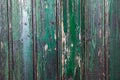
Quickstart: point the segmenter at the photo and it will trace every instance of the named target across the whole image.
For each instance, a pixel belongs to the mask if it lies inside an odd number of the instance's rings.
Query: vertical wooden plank
[[[0,80],[8,80],[9,75],[8,74],[8,22],[7,18],[8,20],[7,13],[7,0],[1,0],[0,3]]]
[[[119,7],[120,1],[118,0],[111,0],[110,5],[110,10],[109,8],[110,12],[110,19],[109,17],[110,24],[109,22],[110,26],[110,40],[109,45],[110,43],[109,49],[110,47],[109,51],[110,49],[110,80],[119,80],[120,78],[120,70],[119,65],[120,67],[120,61],[119,63],[120,59],[120,56],[119,58],[120,54],[120,11]]]
[[[62,16],[63,16],[61,27],[62,27],[62,61],[61,59],[62,63],[62,80],[83,80],[82,78],[82,74],[84,74],[82,69],[83,67],[81,66],[84,62],[82,57],[85,57],[83,56],[84,54],[84,49],[83,51],[83,55],[81,49],[82,48],[85,46],[81,44],[81,27],[84,27],[84,21],[82,26],[81,21],[81,10],[82,12],[81,7],[82,7],[81,5],[82,1],[80,0],[63,0],[63,5],[62,3],[63,8],[63,12]],[[84,19],[84,14],[83,17]],[[83,6],[84,8],[84,5]]]
[[[105,56],[106,54],[104,50],[105,48],[105,44],[104,40],[105,42],[104,36],[105,38],[104,18],[105,18],[104,13],[105,9],[104,11],[104,0],[86,0],[86,13],[85,11],[86,17],[85,19],[86,25],[85,24],[86,30],[86,41],[85,39],[86,43],[86,64],[85,62],[86,66],[86,80],[106,80],[105,75],[106,77],[106,69],[105,65],[106,61],[106,56]]]
[[[32,44],[33,44],[32,39],[32,14],[31,10],[32,8],[31,4],[31,0],[12,0],[12,10],[11,8],[12,14],[12,40],[13,44],[12,42],[13,47],[12,64],[13,68],[12,66],[12,76],[13,76],[12,80],[33,80],[33,54],[32,56],[33,51]]]
[[[33,67],[33,62],[32,57],[33,59],[32,50],[33,49],[32,46],[33,46],[32,43],[33,43],[32,40],[32,33],[31,18],[31,14],[32,16],[31,11],[31,0],[25,0],[23,1],[19,1],[22,3],[20,4],[22,9],[22,15],[21,13],[22,18],[21,19],[22,24],[21,27],[22,25],[21,33],[22,31],[20,39],[22,40],[23,47],[22,45],[23,49],[23,56],[22,54],[23,60],[23,64],[24,78],[26,80],[33,80],[33,69],[32,65]]]
[[[57,55],[56,50],[56,0],[36,0],[36,11],[37,27],[37,43],[38,51],[37,49],[38,55],[37,67],[38,71],[38,80],[56,80],[57,76],[57,60],[56,53]]]
[[[17,80],[15,79],[19,80],[24,79],[22,77],[23,73],[22,68],[23,67],[22,64],[23,63],[22,60],[22,53],[21,55],[22,49],[21,50],[22,45],[21,47],[21,41],[19,40],[20,36],[20,28],[19,30],[20,26],[20,16],[19,5],[20,5],[18,0],[12,0],[11,5],[12,8],[11,11],[12,16],[11,14],[12,19],[11,17],[12,27],[12,40],[13,50],[12,55],[13,53],[12,58],[13,58],[12,65],[12,71],[11,76],[12,74],[12,79],[10,80]]]

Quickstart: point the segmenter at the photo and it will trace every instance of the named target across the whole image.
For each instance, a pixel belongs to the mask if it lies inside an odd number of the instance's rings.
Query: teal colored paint
[[[8,33],[8,28],[7,23],[8,25],[7,18],[7,0],[1,0],[0,3],[0,79],[3,80],[8,80],[8,37],[7,39]]]
[[[67,18],[68,20],[67,15],[67,0],[63,0],[63,20],[64,28],[64,32],[67,33],[67,26],[68,28],[67,22]]]
[[[120,30],[119,26],[120,16],[119,8],[120,0],[56,0],[16,0],[1,0],[0,5],[0,80],[8,80],[10,77],[10,80],[34,80],[35,77],[37,77],[37,80],[57,80],[58,76],[62,78],[61,80],[119,80],[120,76],[119,75],[120,71],[119,67],[120,65],[119,60],[120,62],[120,44]],[[33,72],[36,72],[36,75],[33,75]],[[31,8],[35,5],[35,9]],[[37,28],[36,30],[32,30],[33,28]],[[36,1],[33,4],[32,1]],[[62,69],[62,75],[60,74]],[[108,23],[106,22],[109,18]],[[60,19],[56,19],[56,17],[59,18]],[[33,59],[36,57],[38,59]],[[109,13],[106,11],[109,10]],[[35,15],[33,15],[34,13],[35,11]],[[37,60],[37,62],[33,61]],[[35,70],[37,67],[37,71]],[[55,22],[58,21],[58,23]],[[60,68],[60,70],[57,69]],[[34,70],[33,68],[34,65]]]
[[[37,34],[38,50],[38,67],[37,65],[38,69],[38,75],[41,75],[37,77],[39,78],[37,79],[44,80],[56,80],[56,67],[57,65],[56,52],[55,48],[56,50],[56,20],[55,13],[56,15],[55,10],[55,2],[57,1],[53,0],[52,1],[50,0],[45,1],[43,0],[37,0],[38,3],[35,4],[37,4],[36,7],[37,7],[36,10],[37,8],[36,12],[37,18],[36,16],[37,20]]]
[[[15,79],[20,80],[22,79],[22,73],[21,75],[22,70],[21,72],[22,68],[21,70],[22,66],[21,61],[20,56],[21,58],[20,50],[21,50],[20,47],[19,48],[18,50],[17,47],[18,49],[18,45],[20,46],[20,44],[17,43],[19,43],[20,37],[20,21],[19,6],[19,2],[17,0],[13,0],[12,3],[12,36],[14,44],[17,44],[14,46],[13,44],[13,48],[16,49],[16,51],[14,49],[13,57],[14,55],[14,61],[15,65],[13,65],[14,69],[13,67],[13,75],[12,73],[13,77],[13,80],[17,80]]]
[[[23,41],[22,44],[23,42],[23,60],[24,62],[23,63],[24,77],[25,80],[33,80],[33,62],[31,61],[33,61],[32,57],[33,59],[32,55],[33,57],[32,52],[32,37],[31,32],[32,34],[31,27],[32,29],[30,22],[31,22],[30,18],[31,20],[31,1],[27,0],[25,1],[26,3],[27,4],[23,3],[22,6],[23,4],[22,8],[22,12],[23,18],[21,18],[22,22],[23,22],[22,27],[23,25],[22,31],[22,33],[21,37]]]
[[[75,3],[71,1],[73,0],[69,0],[69,14],[70,18],[69,16],[70,23],[69,21],[70,25],[70,34],[69,39],[70,37],[70,43],[68,44],[74,45],[70,47],[70,56],[67,63],[67,67],[66,71],[67,69],[66,74],[68,78],[71,78],[69,77],[74,78],[74,73],[75,65],[75,61],[74,63],[75,59],[76,47],[76,29],[75,18],[75,14],[73,10],[74,6],[73,4]]]
[[[119,80],[120,79],[119,72],[120,74],[119,70],[120,71],[119,65],[120,66],[119,62],[120,60],[120,56],[119,58],[120,54],[119,55],[120,51],[120,45],[119,47],[120,42],[119,38],[120,38],[119,36],[120,32],[120,27],[119,29],[120,22],[119,24],[120,19],[119,14],[120,16],[119,7],[120,1],[118,0],[111,0],[110,5],[109,13],[110,15],[110,46],[109,44],[110,48],[110,69],[109,67],[110,73],[110,80]]]

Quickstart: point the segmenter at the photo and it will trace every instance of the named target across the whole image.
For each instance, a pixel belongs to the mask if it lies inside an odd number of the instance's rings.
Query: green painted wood
[[[120,14],[119,7],[120,1],[118,0],[111,0],[110,5],[109,11],[110,13],[109,23],[110,21],[109,25],[110,23],[110,29],[109,27],[110,31],[109,45],[110,57],[110,67],[109,65],[110,69],[109,67],[110,76],[110,80],[119,80],[120,78],[120,70],[119,65],[120,67],[120,61],[119,63],[120,59],[120,56],[119,58],[120,54],[120,39],[119,41],[120,37],[119,34],[120,36]]]
[[[12,79],[10,80],[33,80],[33,57],[32,52],[33,54],[32,42],[33,44],[32,37],[32,17],[31,4],[31,0],[23,0],[25,1],[19,0],[21,1],[17,0],[12,0],[11,4],[11,8],[12,12],[11,19],[12,32],[11,37],[12,35],[12,43],[13,41],[12,46],[13,51],[12,54]]]
[[[85,27],[84,26],[84,22],[82,23],[81,24],[81,19],[85,17],[83,16],[82,18],[81,15],[85,12],[81,10],[85,10],[80,7],[84,8],[84,4],[82,7],[82,2],[83,4],[85,3],[81,0],[63,0],[63,22],[61,28],[62,26],[62,44],[63,48],[62,55],[62,80],[82,80],[84,75],[84,72],[81,72],[85,69],[82,69],[84,64],[84,60],[82,60],[84,56],[83,57],[84,53],[84,50],[81,51],[81,48],[84,49],[84,45],[81,44],[82,41],[81,36],[82,32],[81,34],[81,28]],[[84,32],[83,33],[84,35]]]
[[[8,25],[7,14],[7,0],[1,0],[0,3],[0,80],[8,80],[9,75],[8,74],[8,27],[7,23]]]
[[[119,47],[120,49],[119,42],[119,32],[120,34],[119,27],[119,6],[120,0],[1,0],[0,3],[0,80],[119,80],[120,72],[119,65],[120,67],[119,59],[120,61],[119,52],[120,54]]]
[[[104,20],[105,16],[104,15],[104,8],[105,10],[104,4],[104,0],[86,0],[86,13],[85,11],[86,15],[85,21],[86,23],[85,27],[86,33],[85,31],[86,37],[86,51],[85,49],[86,53],[85,62],[86,68],[85,66],[86,70],[85,69],[86,73],[86,80],[106,80],[105,75],[106,77],[106,66],[105,68],[106,64],[105,64],[106,62],[105,57],[106,53],[104,52],[105,48],[105,35],[104,31],[105,33],[104,27],[105,29]]]
[[[37,75],[38,80],[56,80],[57,78],[57,58],[56,54],[57,56],[56,41],[56,0],[36,0],[36,11],[37,27],[37,56],[38,54],[37,59],[38,59],[37,62],[37,71],[38,77]]]
[[[12,40],[13,44],[12,43],[13,48],[13,54],[12,58],[14,58],[13,61],[12,65],[13,69],[12,67],[12,74],[11,72],[12,76],[12,79],[10,80],[17,80],[15,79],[19,80],[23,79],[23,75],[22,77],[23,73],[22,66],[23,68],[22,63],[23,65],[22,59],[23,61],[22,54],[22,44],[20,40],[20,16],[19,5],[20,5],[18,0],[12,0],[11,4],[12,3],[11,7],[12,5],[12,14],[11,12],[12,16],[11,14],[12,17],[12,21],[11,19],[12,25],[12,35],[11,33],[13,40],[12,38],[13,42]]]
[[[57,55],[56,53],[57,61],[57,68],[56,66],[57,70],[57,78],[55,79],[60,80],[62,80],[62,33],[63,19],[63,13],[62,9],[63,11],[62,0],[56,0],[56,27],[57,25],[56,30],[56,51]]]

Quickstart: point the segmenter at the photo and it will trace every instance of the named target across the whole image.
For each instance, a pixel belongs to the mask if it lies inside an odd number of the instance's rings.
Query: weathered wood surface
[[[104,11],[105,7],[104,6],[104,0],[86,0],[86,5],[85,9],[86,9],[85,15],[86,19],[85,17],[85,24],[86,22],[85,27],[86,47],[85,52],[86,50],[85,59],[85,66],[86,70],[85,68],[86,79],[89,80],[107,80],[105,79],[106,75],[105,70],[106,70],[105,68],[106,64],[105,59],[106,52],[104,51],[105,49],[105,43],[104,45],[105,41],[104,42],[105,38],[105,34],[104,33],[105,31],[105,27],[104,23],[105,25],[104,18],[105,20]]]
[[[85,44],[84,39],[85,41],[84,32],[85,34],[84,29],[84,0],[63,0],[63,21],[61,26],[62,28],[62,43],[63,47],[62,54],[62,79],[69,80],[78,80],[83,79],[84,73],[84,51],[85,47],[84,42]],[[82,20],[83,18],[83,22]]]
[[[8,13],[7,8],[7,0],[1,0],[0,3],[0,80],[8,80],[9,75],[8,74],[8,24],[7,11]]]
[[[0,3],[0,80],[120,80],[120,61],[119,63],[120,57],[120,49],[119,51],[120,45],[120,28],[119,30],[120,18],[119,8],[120,0],[1,0]]]
[[[110,59],[109,57],[110,65],[109,63],[110,66],[109,67],[110,71],[109,69],[110,75],[110,79],[113,80],[119,80],[120,78],[120,70],[119,65],[120,67],[120,61],[119,63],[120,59],[120,56],[119,58],[120,54],[120,11],[119,7],[120,1],[118,0],[111,0],[111,1],[110,5],[111,3],[109,10],[110,8],[109,14],[110,12],[109,21],[109,25],[110,23],[109,29],[110,33],[108,34],[110,34],[109,39],[109,45]]]
[[[37,34],[36,32],[37,36],[36,35],[37,39],[37,56],[38,54],[37,59],[37,76],[38,80],[56,80],[57,78],[57,58],[56,54],[57,56],[56,45],[57,45],[56,42],[56,27],[57,29],[56,22],[56,1],[54,0],[36,0],[36,11],[35,13],[37,21],[36,20]]]
[[[12,71],[11,76],[12,74],[11,80],[33,80],[33,56],[32,54],[33,48],[32,31],[32,11],[31,0],[11,0],[11,10],[12,10],[10,14],[11,16],[11,31],[12,29],[10,36],[11,34],[12,42]]]

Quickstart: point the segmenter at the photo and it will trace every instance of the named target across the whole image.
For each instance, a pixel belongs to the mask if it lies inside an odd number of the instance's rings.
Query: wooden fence
[[[120,80],[120,22],[120,0],[0,0],[0,80]]]

